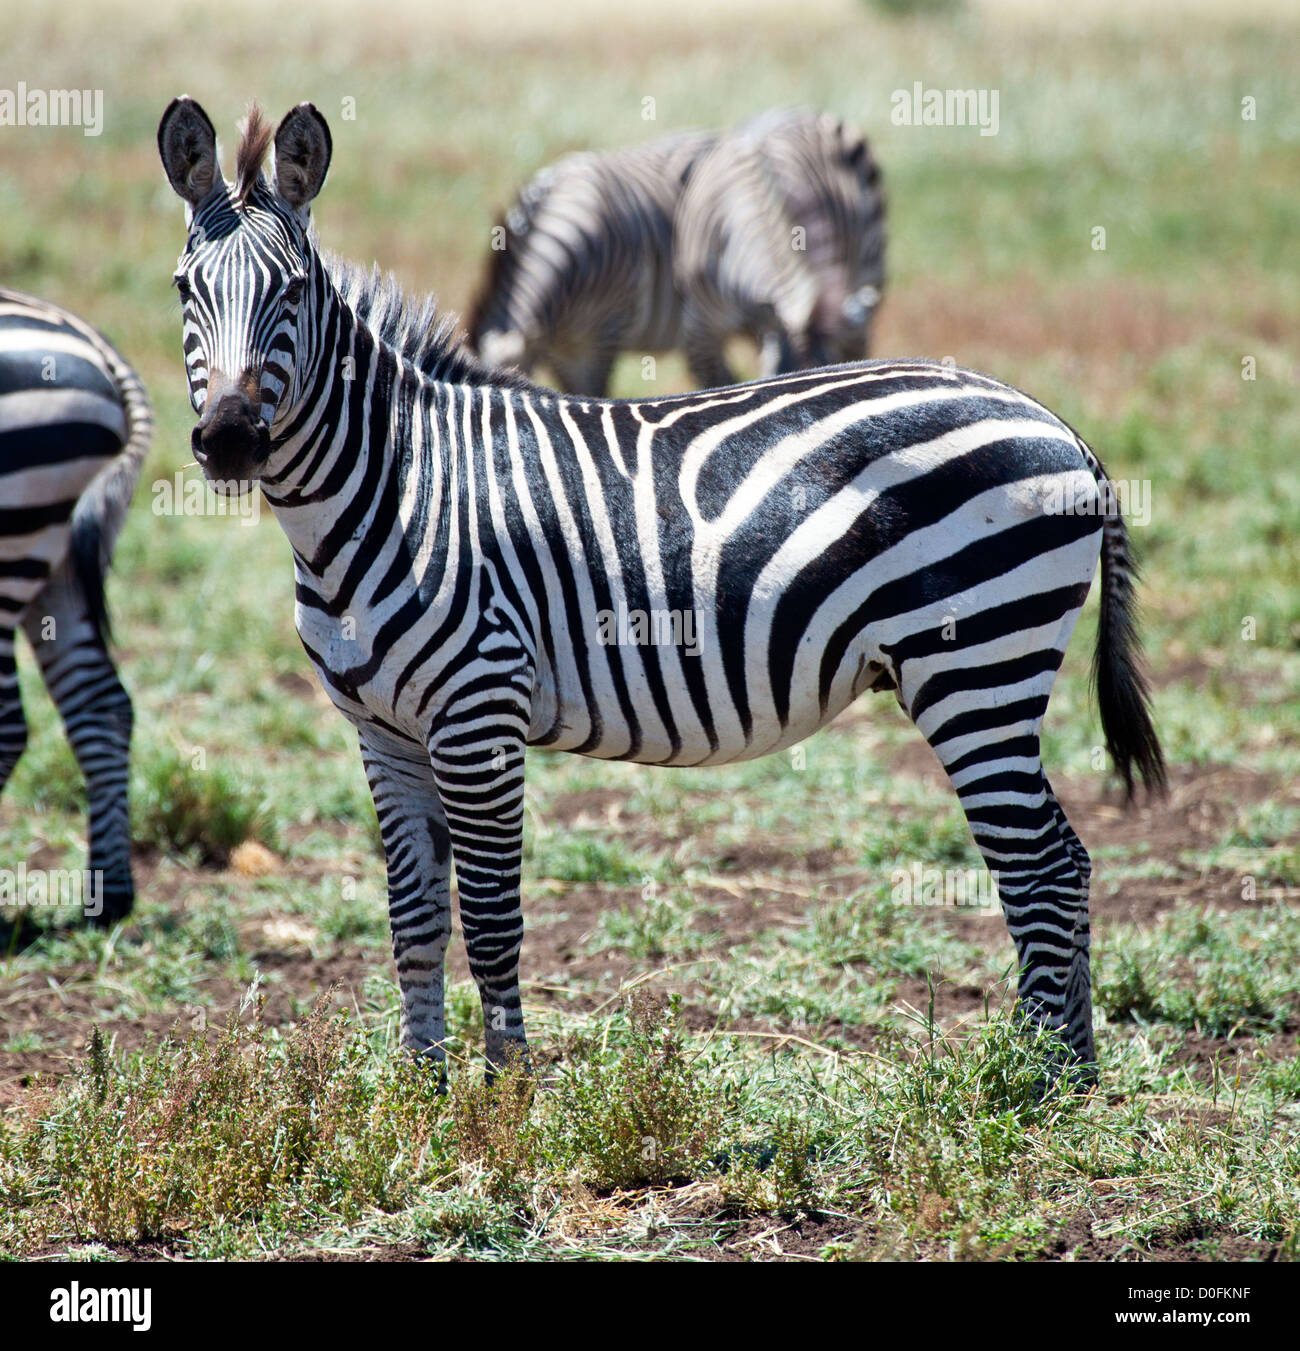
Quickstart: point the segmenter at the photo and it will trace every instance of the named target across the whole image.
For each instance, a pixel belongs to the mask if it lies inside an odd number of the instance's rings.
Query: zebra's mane
[[[250,104],[242,130],[241,139],[236,158],[236,180],[233,192],[234,201],[241,207],[247,202],[252,191],[262,180],[262,168],[273,137],[273,126],[265,118],[259,106],[255,102]]]
[[[526,386],[531,382],[517,373],[492,368],[479,361],[463,343],[454,315],[441,313],[432,294],[418,297],[406,293],[392,273],[382,272],[376,263],[368,269],[327,251],[320,251],[321,262],[342,300],[378,340],[392,347],[402,358],[433,379],[454,383]]]

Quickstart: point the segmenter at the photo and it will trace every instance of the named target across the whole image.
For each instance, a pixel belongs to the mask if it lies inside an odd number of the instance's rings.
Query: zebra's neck
[[[378,545],[404,555],[420,549],[444,514],[451,444],[447,429],[453,391],[405,359],[375,333],[342,295],[316,257],[311,276],[320,299],[311,306],[310,347],[303,357],[300,399],[277,419],[273,431],[273,470],[263,480],[263,490],[300,564],[317,581],[316,592],[336,614],[345,612],[367,564],[358,551],[373,553]]]

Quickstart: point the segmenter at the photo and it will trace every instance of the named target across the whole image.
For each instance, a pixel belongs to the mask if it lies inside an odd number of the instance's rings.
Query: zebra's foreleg
[[[519,961],[523,931],[520,897],[524,779],[524,748],[520,733],[485,730],[446,738],[432,751],[432,764],[449,827],[458,879],[461,921],[470,968],[482,1001],[489,1078],[513,1061],[528,1058],[519,985]]]
[[[554,353],[550,359],[559,387],[574,396],[602,397],[606,395],[618,348],[601,345],[580,356],[562,356]]]
[[[108,926],[128,916],[134,903],[128,799],[129,747],[133,724],[133,706],[101,637],[91,619],[77,582],[66,574],[56,576],[26,612],[23,622],[46,684],[63,721],[66,734],[86,782],[88,802],[89,869],[97,884],[89,892],[100,904],[86,912],[87,921]]]
[[[368,727],[359,732],[362,755],[377,814],[386,858],[391,935],[401,997],[400,1037],[403,1048],[441,1064],[445,1059],[444,961],[451,930],[451,846],[447,825],[427,755],[421,743],[401,740]]]

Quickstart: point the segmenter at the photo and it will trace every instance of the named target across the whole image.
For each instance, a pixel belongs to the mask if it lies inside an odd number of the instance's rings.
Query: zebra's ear
[[[282,198],[296,210],[304,214],[324,183],[332,155],[332,140],[326,120],[311,103],[302,103],[291,110],[280,123],[275,136],[275,171],[277,187]]]
[[[202,107],[187,95],[172,100],[165,111],[159,125],[157,137],[161,160],[173,189],[192,209],[204,200],[222,179],[217,156],[216,137],[213,125]]]

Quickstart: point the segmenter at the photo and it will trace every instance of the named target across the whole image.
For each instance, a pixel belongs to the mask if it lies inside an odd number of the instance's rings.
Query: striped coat
[[[684,350],[697,385],[729,384],[733,377],[723,354],[728,339],[743,336],[759,346],[764,374],[773,374],[863,357],[868,350],[870,326],[884,286],[884,206],[879,172],[861,133],[830,115],[795,108],[767,112],[727,134],[682,133],[627,150],[569,155],[535,175],[498,228],[487,276],[472,306],[468,326],[470,342],[486,363],[529,371],[548,365],[562,390],[603,395],[618,352]]]
[[[615,357],[623,350],[658,352],[680,344],[681,306],[674,281],[671,253],[675,205],[697,159],[715,143],[711,133],[686,131],[622,151],[571,154],[542,170],[528,183],[497,228],[487,276],[466,321],[471,344],[488,364],[531,370],[539,364],[549,365],[561,387],[578,393],[604,394]]]

